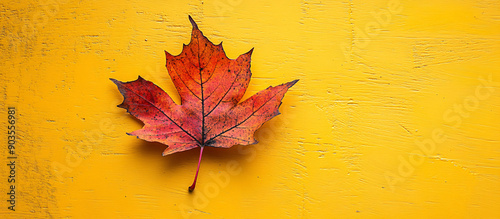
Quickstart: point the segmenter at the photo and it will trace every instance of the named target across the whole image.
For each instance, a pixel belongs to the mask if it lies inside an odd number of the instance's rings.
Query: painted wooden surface
[[[0,160],[0,217],[5,218],[184,218],[278,218],[283,217],[334,218],[499,218],[500,188],[500,73],[500,1],[426,1],[379,0],[375,1],[323,1],[315,0],[287,1],[211,0],[201,1],[154,1],[40,0],[36,1],[1,1],[0,6],[1,139]],[[164,66],[164,49],[173,54],[180,53],[183,43],[188,44],[191,29],[188,13],[194,18],[205,35],[216,44],[222,41],[227,54],[231,59],[255,47],[252,59],[253,78],[244,98],[267,87],[296,79],[301,79],[287,94],[281,107],[282,114],[264,125],[256,134],[261,143],[254,146],[225,149],[206,148],[197,188],[193,195],[186,192],[195,172],[198,150],[161,157],[164,146],[140,140],[125,134],[143,125],[117,106],[123,99],[109,77],[125,81],[135,80],[139,75],[155,83],[180,100]],[[8,209],[10,192],[7,139],[8,107],[16,107],[16,152],[15,212]]]

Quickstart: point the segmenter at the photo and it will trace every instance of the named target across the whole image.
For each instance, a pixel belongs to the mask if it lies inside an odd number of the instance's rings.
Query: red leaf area
[[[262,90],[239,104],[247,88],[251,77],[250,66],[251,56],[253,49],[233,60],[227,57],[221,44],[215,45],[205,37],[191,17],[189,18],[193,27],[191,37],[191,41],[188,45],[184,45],[181,53],[175,57],[166,51],[166,66],[169,74],[181,98],[181,105],[176,104],[167,93],[151,82],[139,77],[136,81],[122,82],[112,79],[124,97],[124,102],[117,106],[125,109],[144,123],[144,127],[128,134],[150,142],[159,142],[168,146],[162,154],[165,155],[200,147],[200,162],[204,146],[228,148],[234,145],[248,145],[257,143],[254,137],[254,132],[265,122],[279,114],[278,109],[285,94],[298,80]],[[194,182],[189,190],[194,190],[199,168],[199,162]]]

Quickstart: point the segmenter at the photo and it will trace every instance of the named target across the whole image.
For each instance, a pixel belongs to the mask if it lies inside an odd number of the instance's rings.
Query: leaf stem
[[[196,173],[193,184],[188,188],[189,192],[193,192],[193,191],[195,188],[197,179],[200,166],[202,156],[203,152],[204,146],[200,146],[201,150],[200,151],[199,160]]]

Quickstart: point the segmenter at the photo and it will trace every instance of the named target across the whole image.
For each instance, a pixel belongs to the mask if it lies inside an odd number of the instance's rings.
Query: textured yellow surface
[[[403,1],[394,0],[352,1],[268,1],[233,0],[173,1],[40,0],[36,1],[1,1],[0,64],[1,82],[0,217],[5,218],[183,218],[267,218],[290,217],[321,218],[407,218],[499,218],[500,188],[500,2],[495,0]],[[188,13],[194,18],[205,35],[216,44],[222,41],[227,54],[231,59],[255,47],[252,59],[253,78],[245,97],[267,87],[296,79],[301,79],[285,96],[281,109],[282,114],[264,125],[256,134],[261,143],[253,146],[224,149],[206,148],[197,187],[193,195],[186,192],[195,174],[198,149],[162,157],[163,145],[146,142],[124,134],[142,127],[141,123],[116,106],[123,99],[109,77],[125,81],[135,80],[138,75],[154,82],[178,100],[175,89],[164,67],[164,49],[176,55],[189,40],[191,29]],[[15,212],[8,209],[8,192],[7,107],[16,107],[16,197]]]

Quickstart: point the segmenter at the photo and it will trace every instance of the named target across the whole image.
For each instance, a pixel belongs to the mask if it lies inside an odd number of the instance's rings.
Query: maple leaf
[[[233,60],[227,57],[222,47],[222,43],[215,45],[205,37],[191,17],[188,18],[193,26],[190,43],[184,46],[180,55],[174,56],[165,51],[167,70],[181,98],[181,105],[176,104],[167,93],[151,82],[146,80],[139,76],[137,80],[129,82],[122,82],[110,78],[117,86],[124,98],[123,102],[117,106],[126,110],[144,123],[144,127],[128,134],[150,142],[159,142],[168,146],[162,156],[199,147],[200,151],[197,169],[193,184],[189,187],[189,191],[193,191],[195,187],[204,147],[208,146],[213,147],[228,148],[234,145],[248,145],[257,143],[254,137],[254,132],[265,122],[279,114],[278,109],[285,94],[298,80],[293,81],[262,90],[239,104],[247,88],[251,77],[250,66],[251,56],[253,49]]]

